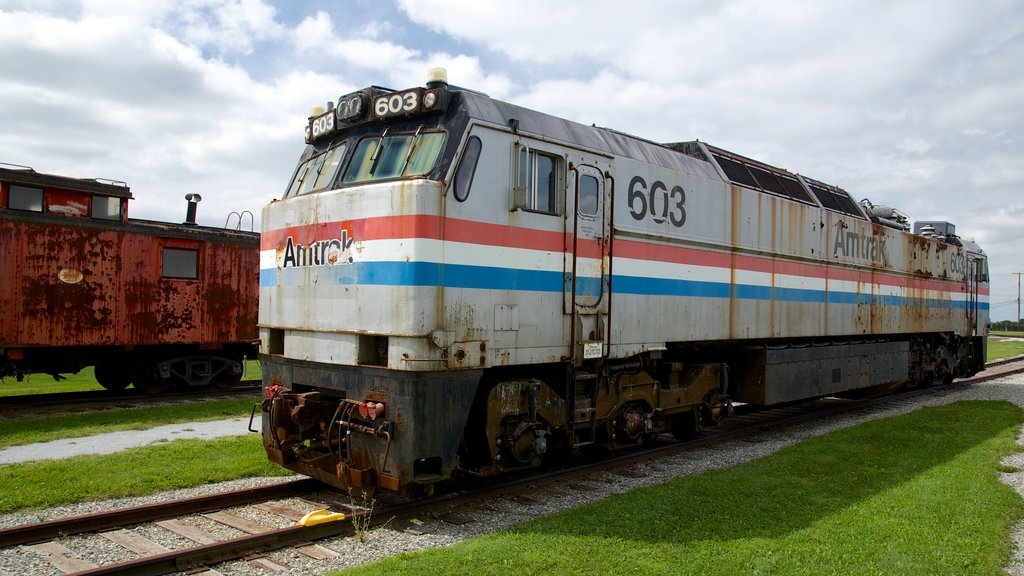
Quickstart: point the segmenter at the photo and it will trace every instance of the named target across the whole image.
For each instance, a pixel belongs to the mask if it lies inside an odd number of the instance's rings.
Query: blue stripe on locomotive
[[[364,262],[330,268],[261,269],[260,274],[260,287],[303,285],[311,281],[310,273],[319,280],[324,271],[333,271],[335,285],[431,286],[454,288],[548,292],[562,293],[571,276],[560,272],[422,262]],[[760,286],[755,285],[615,275],[612,280],[613,292],[619,294],[646,296],[667,296],[751,300],[772,300],[785,302],[844,304],[966,309],[966,300],[946,300],[860,293]],[[600,294],[600,279],[592,277],[581,277],[577,285],[576,295],[593,296]],[[989,303],[978,302],[979,310],[989,310]]]

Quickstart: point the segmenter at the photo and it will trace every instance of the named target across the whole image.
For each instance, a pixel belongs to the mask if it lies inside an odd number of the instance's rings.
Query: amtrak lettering
[[[889,266],[889,260],[885,235],[876,236],[849,231],[839,228],[836,232],[832,255],[865,260],[885,266]]]
[[[297,267],[306,267],[321,266],[352,263],[352,258],[349,251],[354,239],[349,237],[347,230],[342,230],[340,238],[335,239],[315,241],[305,246],[295,242],[291,236],[287,238],[284,250],[282,268]]]

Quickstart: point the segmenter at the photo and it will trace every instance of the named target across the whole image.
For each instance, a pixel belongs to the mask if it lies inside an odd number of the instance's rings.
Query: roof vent
[[[202,200],[201,195],[193,193],[194,194],[186,194],[185,197],[188,203],[186,218],[185,222],[182,224],[191,225],[196,225],[196,218],[197,204]]]

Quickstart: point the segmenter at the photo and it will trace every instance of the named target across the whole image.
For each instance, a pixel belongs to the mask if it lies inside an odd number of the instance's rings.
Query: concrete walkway
[[[0,465],[36,460],[51,460],[89,454],[110,454],[130,448],[182,439],[206,439],[251,434],[248,430],[249,417],[240,417],[226,420],[165,425],[143,430],[131,430],[17,446],[0,450]]]

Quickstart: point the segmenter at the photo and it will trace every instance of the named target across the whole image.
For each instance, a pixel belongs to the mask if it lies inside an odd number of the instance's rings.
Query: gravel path
[[[223,420],[196,423],[161,425],[150,429],[107,433],[86,437],[63,439],[46,442],[11,447],[0,450],[0,465],[35,460],[52,460],[87,454],[110,454],[130,448],[182,439],[207,439],[248,434],[248,418],[234,418]]]
[[[392,524],[369,532],[368,542],[360,543],[351,538],[336,538],[318,543],[341,554],[336,559],[315,561],[290,550],[269,553],[267,558],[288,568],[284,575],[320,575],[330,570],[367,562],[402,552],[451,545],[472,537],[507,527],[519,521],[574,507],[643,486],[661,483],[673,478],[753,460],[810,437],[872,419],[902,414],[921,407],[941,405],[962,400],[1006,400],[1024,407],[1024,375],[1014,375],[936,396],[876,408],[856,414],[845,415],[780,431],[765,432],[757,437],[694,451],[630,468],[628,473],[607,472],[571,485],[546,488],[526,498],[495,498],[468,509],[453,510],[400,525]],[[0,516],[0,527],[127,506],[133,506],[185,495],[214,493],[222,487],[233,488],[278,481],[272,477],[239,481],[141,498],[80,504],[49,510]],[[0,552],[0,574],[53,575],[60,574],[42,563],[35,554],[20,547],[13,551]],[[100,562],[124,560],[124,553],[115,546],[84,543],[87,538],[66,538],[67,546]],[[217,566],[217,572],[224,575],[255,576],[269,573],[244,560]],[[1023,522],[1014,533],[1017,549],[1006,574],[1024,576],[1024,526]],[[181,546],[173,537],[151,527],[138,529],[165,546]],[[1024,496],[1024,472],[1000,474],[1003,480]],[[1005,464],[1024,470],[1024,453],[1014,453],[1004,460]],[[275,519],[263,517],[259,521],[270,523]],[[1024,431],[1019,439],[1024,443]]]

